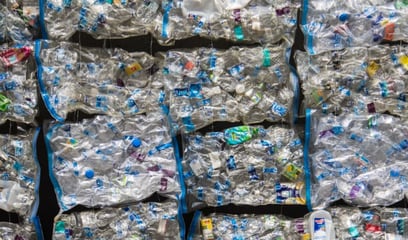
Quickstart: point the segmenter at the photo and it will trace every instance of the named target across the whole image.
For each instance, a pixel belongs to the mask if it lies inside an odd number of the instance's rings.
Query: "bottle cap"
[[[339,20],[343,22],[348,20],[350,16],[350,14],[346,13],[341,13],[338,18]]]
[[[86,171],[85,174],[85,175],[88,179],[92,179],[94,176],[94,171],[90,169]]]
[[[136,148],[140,147],[142,143],[140,139],[138,138],[134,138],[132,142],[132,146]]]

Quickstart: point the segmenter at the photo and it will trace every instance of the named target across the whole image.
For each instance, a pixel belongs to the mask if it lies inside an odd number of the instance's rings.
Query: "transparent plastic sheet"
[[[92,114],[103,114],[119,116],[128,116],[143,113],[147,111],[159,111],[163,96],[160,86],[152,82],[151,69],[155,62],[154,58],[146,53],[140,52],[129,53],[120,49],[101,49],[81,47],[77,44],[62,42],[54,42],[43,40],[35,41],[35,55],[38,67],[38,77],[41,94],[47,108],[54,118],[59,121],[63,121],[69,112],[80,110]]]
[[[399,119],[388,115],[374,114],[355,115],[350,113],[336,116],[331,114],[326,115],[320,114],[315,110],[308,109],[306,113],[306,129],[305,150],[306,200],[309,208],[318,209],[326,207],[332,202],[342,199],[346,202],[355,206],[364,207],[380,205],[387,206],[402,200],[408,188],[406,177],[408,173],[407,155],[408,143],[408,126]]]
[[[205,216],[199,211],[195,213],[187,240],[234,239],[285,239],[290,240],[313,239],[337,239],[341,240],[362,239],[391,240],[406,239],[408,236],[408,213],[406,208],[378,208],[362,209],[350,207],[333,207],[326,210],[328,211],[317,211],[306,214],[303,218],[288,218],[281,215],[267,214],[258,215],[248,214],[235,215],[219,213],[215,213]],[[322,233],[315,230],[326,230],[331,227],[335,237],[322,237]]]
[[[177,220],[183,216],[178,215],[176,202],[169,201],[160,203],[150,202],[126,206],[119,208],[109,208],[97,209],[67,214],[58,215],[55,220],[53,234],[53,239],[58,240],[73,239],[71,240],[90,239],[161,239],[166,240],[181,239],[180,232],[182,227]]]
[[[305,49],[312,55],[332,50],[339,50],[348,47],[368,46],[377,45],[383,41],[391,41],[408,40],[407,20],[408,16],[407,8],[408,4],[403,0],[387,1],[389,0],[374,0],[370,1],[362,0],[345,1],[331,0],[327,1],[313,0],[303,0],[301,22],[301,29],[305,36]]]
[[[10,47],[6,44],[0,45],[0,125],[8,120],[25,123],[34,123],[37,112],[37,86],[35,76],[36,67],[34,59],[32,55],[33,48],[30,45]]]
[[[78,31],[85,32],[98,39],[116,39],[147,35],[151,24],[159,13],[160,0],[130,0],[132,1],[122,0],[90,1],[74,0],[39,0],[44,14],[42,21],[44,21],[43,30],[48,38],[52,40],[67,40]]]
[[[38,13],[39,15],[38,3],[37,1],[27,0],[20,1],[12,0],[5,0],[0,3],[0,44],[4,43],[25,44],[29,43],[33,38],[39,36]]]
[[[401,46],[376,46],[368,48],[348,48],[343,50],[327,52],[312,56],[308,55],[304,52],[297,51],[295,57],[297,63],[299,76],[302,84],[304,99],[303,106],[301,110],[304,114],[305,108],[319,109],[323,113],[337,112],[335,113],[348,112],[357,114],[376,113],[382,113],[387,112],[404,118],[408,118],[408,105],[406,101],[406,96],[408,92],[408,80],[407,76],[408,68],[408,49],[405,45]]]
[[[155,75],[155,82],[162,82],[168,95],[171,117],[181,132],[192,132],[218,121],[235,122],[241,121],[247,124],[258,123],[263,121],[292,123],[293,117],[293,104],[296,92],[292,83],[290,68],[286,61],[286,44],[249,48],[234,47],[228,50],[220,50],[204,48],[187,51],[179,51],[175,50],[161,53],[159,57],[163,58],[161,69]]]
[[[87,119],[77,123],[59,123],[50,125],[46,138],[46,142],[51,180],[54,186],[60,208],[64,211],[68,210],[78,205],[89,207],[100,207],[116,205],[144,200],[155,193],[172,198],[178,198],[181,193],[178,170],[171,138],[167,124],[167,116],[160,113],[150,113],[146,115],[138,115],[131,118],[114,118],[107,116],[98,116],[93,119]]]
[[[42,239],[37,236],[33,226],[29,224],[25,223],[26,224],[19,224],[7,222],[0,222],[0,238],[3,240],[37,240]]]
[[[249,126],[240,126],[227,129],[222,132],[209,132],[204,135],[196,133],[184,136],[183,173],[187,193],[186,202],[188,210],[201,208],[207,206],[218,206],[232,204],[252,205],[257,206],[271,204],[304,204],[304,193],[302,151],[302,144],[295,131],[284,127],[273,126],[268,128]]]
[[[219,0],[198,1],[192,0],[163,0],[161,4],[160,11],[153,23],[151,34],[163,45],[171,45],[176,40],[197,36],[215,39],[224,39],[236,42],[262,42],[275,43],[284,38],[293,44],[297,21],[297,12],[300,5],[300,1],[289,1],[279,0],[275,1],[265,0],[247,0],[241,1]]]

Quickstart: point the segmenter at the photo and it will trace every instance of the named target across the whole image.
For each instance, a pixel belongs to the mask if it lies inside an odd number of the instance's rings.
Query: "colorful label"
[[[237,127],[230,128],[226,130],[225,131],[225,136],[227,144],[231,145],[235,145],[243,143],[248,141],[254,137],[256,137],[258,134],[259,129],[247,126],[239,126]]]
[[[399,58],[399,62],[407,71],[408,69],[408,56],[404,55]]]
[[[287,165],[284,170],[283,175],[287,178],[292,181],[296,181],[302,172],[302,170],[298,167],[291,163]]]
[[[314,227],[313,236],[313,240],[324,239],[328,239],[328,237],[326,231],[326,223],[325,218],[314,218]]]
[[[141,65],[137,62],[136,62],[134,63],[133,63],[129,65],[125,68],[125,71],[127,75],[131,75],[135,73],[136,72],[141,71],[143,69]]]
[[[380,65],[373,61],[371,61],[367,67],[366,72],[367,70],[367,74],[371,77],[373,77],[380,68]]]
[[[209,218],[204,218],[206,219],[201,219],[200,224],[204,240],[211,240],[215,239],[213,233],[213,229],[212,220]]]

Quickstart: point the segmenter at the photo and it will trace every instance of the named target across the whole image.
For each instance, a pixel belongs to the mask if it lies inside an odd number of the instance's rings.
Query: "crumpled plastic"
[[[260,215],[250,214],[244,214],[238,215],[217,213],[213,213],[204,217],[200,212],[197,211],[192,223],[194,232],[190,232],[187,238],[189,240],[197,240],[226,239],[230,240],[237,239],[259,239],[263,240],[272,239],[302,239],[303,234],[296,227],[300,228],[304,222],[302,218],[295,220],[281,215],[265,214]]]
[[[141,0],[130,1],[124,0],[90,1],[74,0],[63,1],[61,0],[48,0],[44,2],[44,20],[46,27],[45,31],[48,37],[53,40],[67,40],[78,31],[87,33],[98,39],[124,38],[144,35],[148,34],[149,25],[157,14],[160,2],[156,0],[147,1]]]
[[[31,4],[36,1],[27,2],[12,0],[6,0],[0,4],[0,44],[5,43],[24,44],[28,44],[35,37],[39,34],[38,17],[38,5]]]
[[[303,0],[302,14],[301,19],[301,29],[305,36],[305,49],[312,55],[332,50],[339,50],[347,47],[370,46],[377,45],[385,41],[405,41],[408,39],[407,20],[408,14],[406,10],[408,5],[405,0],[386,1],[388,0],[376,0],[372,1],[358,0],[349,1],[337,0],[322,1],[318,0]]]
[[[293,77],[286,59],[286,44],[253,48],[243,48],[235,47],[224,51],[220,50],[203,48],[189,51],[180,51],[174,50],[162,53],[160,57],[164,59],[161,68],[155,75],[156,82],[163,82],[164,88],[168,96],[170,108],[170,115],[180,132],[192,132],[218,121],[236,122],[241,121],[248,125],[265,121],[276,122],[287,122],[292,123],[295,110],[293,105],[297,95],[297,79]]]
[[[304,204],[303,163],[302,159],[303,153],[303,147],[299,138],[294,130],[282,127],[272,126],[266,129],[262,127],[239,126],[227,129],[222,132],[209,132],[203,135],[197,133],[186,135],[183,159],[183,176],[187,192],[186,203],[188,209],[196,209],[206,206],[218,206],[230,204],[255,205],[280,204]]]
[[[297,239],[311,239],[311,228],[310,224],[314,224],[311,218],[310,213],[301,218],[288,218],[284,216],[275,214],[242,214],[238,215],[218,213],[213,213],[205,216],[200,212],[196,212],[192,222],[193,232],[189,232],[188,240],[230,239],[286,239],[290,240]],[[327,224],[332,224],[337,239],[343,240],[350,239],[374,239],[378,240],[401,239],[406,239],[408,236],[408,213],[406,208],[377,208],[361,209],[353,207],[343,207],[333,207],[326,209],[332,218],[332,222],[326,224],[326,218],[323,226],[327,228]]]
[[[98,39],[125,38],[151,34],[163,45],[171,45],[176,40],[184,39],[195,36],[199,36],[214,39],[221,38],[234,41],[257,42],[277,42],[283,38],[293,43],[297,21],[297,11],[300,5],[299,1],[272,1],[268,0],[236,1],[214,0],[209,1],[179,0],[137,0],[133,1],[119,0],[96,1],[96,2],[73,0],[66,1],[58,0],[46,0],[43,6],[45,14],[44,19],[47,34],[50,39],[61,40],[68,40],[76,31],[85,32]]]
[[[328,210],[332,216],[335,227],[336,236],[339,239],[374,239],[378,240],[397,239],[406,239],[408,236],[407,226],[408,228],[408,213],[406,208],[376,208],[362,209],[347,207],[334,207],[328,209]]]
[[[389,115],[373,114],[355,115],[351,113],[336,115],[331,114],[323,115],[314,110],[308,110],[306,121],[306,135],[307,157],[310,175],[305,177],[311,181],[310,186],[306,184],[306,192],[310,192],[310,198],[306,201],[315,209],[325,208],[332,202],[342,199],[349,204],[360,207],[379,206],[387,206],[402,200],[408,189],[407,178],[408,172],[407,155],[408,143],[408,126],[398,118]]]
[[[19,224],[8,222],[0,222],[0,238],[3,240],[34,240],[38,239],[35,231],[32,225],[28,224]]]
[[[10,47],[6,44],[0,46],[0,124],[8,120],[25,123],[34,123],[36,115],[38,111],[37,107],[37,83],[35,77],[36,66],[32,54],[32,46],[27,45],[18,47]]]
[[[33,143],[37,141],[37,132],[33,130],[27,130],[19,129],[19,135],[0,134],[0,139],[1,144],[0,155],[0,209],[10,212],[16,213],[23,217],[28,217],[32,214],[36,215],[36,201],[39,201],[38,190],[40,169],[35,156],[36,151],[35,146]]]
[[[138,115],[131,118],[114,118],[107,116],[98,116],[93,119],[86,119],[76,123],[55,123],[50,125],[46,138],[46,144],[48,151],[48,158],[50,169],[50,177],[55,189],[60,208],[64,211],[68,210],[78,205],[89,207],[99,207],[110,206],[144,200],[155,193],[175,199],[181,192],[174,150],[172,140],[167,123],[167,116],[157,112],[144,115]]]
[[[280,0],[276,1],[264,0],[246,0],[242,1],[220,0],[197,1],[191,0],[178,1],[164,0],[161,5],[160,11],[153,23],[152,34],[158,41],[161,45],[171,45],[176,40],[197,36],[215,39],[225,39],[235,42],[275,43],[283,39],[293,43],[297,22],[297,12],[300,5],[300,1],[288,1]]]
[[[304,112],[306,108],[318,109],[324,113],[337,112],[335,113],[348,112],[357,114],[376,113],[383,113],[387,112],[404,118],[408,118],[408,105],[406,100],[406,96],[408,91],[408,79],[406,74],[408,71],[408,50],[406,46],[375,46],[368,48],[348,48],[343,50],[327,52],[312,56],[308,55],[304,52],[296,51],[296,58],[298,69],[299,77],[302,84],[304,99],[303,107],[301,111]]]
[[[177,204],[171,201],[160,203],[150,202],[127,206],[120,208],[109,208],[97,209],[58,215],[54,221],[53,239],[58,240],[64,240],[68,238],[73,240],[88,239],[162,239],[166,240],[175,239],[180,239],[180,226],[178,221],[181,216],[178,216]]]
[[[141,52],[129,53],[120,49],[101,49],[80,47],[78,44],[41,40],[36,42],[36,58],[39,71],[38,77],[41,94],[47,108],[52,116],[59,121],[63,121],[69,112],[80,110],[92,114],[104,114],[116,116],[129,116],[159,109],[164,100],[164,94],[159,87],[152,83],[151,70],[155,62],[154,58],[146,53]]]

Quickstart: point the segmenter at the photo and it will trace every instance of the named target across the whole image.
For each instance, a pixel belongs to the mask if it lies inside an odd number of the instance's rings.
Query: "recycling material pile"
[[[408,211],[400,206],[408,193],[408,106],[405,99],[408,92],[407,10],[408,2],[404,0],[387,1],[251,0],[159,0],[63,0],[2,0],[0,4],[0,170],[0,209],[16,219],[0,222],[0,238],[17,240],[34,239],[234,239],[406,239]],[[40,172],[46,174],[41,182],[50,181],[56,197],[56,217],[40,211]],[[175,49],[172,45],[181,40],[187,42],[209,40],[209,45]],[[151,37],[150,48],[137,52],[128,50],[139,45],[138,37]],[[229,42],[225,48],[214,48],[214,41]],[[41,199],[49,199],[50,190],[41,188]],[[290,209],[297,219],[281,213],[283,208]],[[153,51],[153,41],[168,47]],[[91,48],[90,38],[104,45]],[[131,46],[119,42],[132,41]]]
[[[190,51],[170,51],[159,55],[163,60],[161,70],[155,74],[156,81],[163,82],[164,88],[169,95],[170,115],[182,132],[192,132],[215,122],[236,122],[240,121],[246,124],[260,123],[264,121],[275,122],[284,122],[291,123],[296,113],[293,107],[298,89],[296,79],[292,76],[286,55],[290,50],[286,42],[282,44],[252,48],[234,47],[225,51],[203,48]]]
[[[220,38],[238,42],[243,41],[248,42],[263,43],[277,42],[285,37],[293,43],[297,20],[297,11],[300,5],[298,1],[292,1],[280,0],[276,1],[254,0],[229,1],[219,0],[202,1],[156,0],[140,0],[130,1],[122,0],[94,1],[96,2],[73,0],[66,1],[46,0],[43,4],[45,33],[50,39],[61,40],[68,40],[77,32],[83,32],[89,34],[97,39],[112,39],[125,38],[145,35],[149,33],[164,45],[174,44],[175,40],[179,40],[197,36],[214,39]]]
[[[362,210],[358,208],[346,207],[333,207],[326,210],[321,210],[307,214],[303,217],[295,218],[290,218],[276,214],[261,214],[263,215],[243,214],[237,215],[217,213],[206,215],[200,212],[196,212],[193,219],[192,226],[188,239],[200,240],[201,239],[281,239],[314,239],[310,237],[322,237],[318,239],[404,239],[408,237],[408,232],[406,231],[408,214],[406,208],[373,208]],[[330,235],[325,235],[326,230]]]

